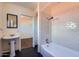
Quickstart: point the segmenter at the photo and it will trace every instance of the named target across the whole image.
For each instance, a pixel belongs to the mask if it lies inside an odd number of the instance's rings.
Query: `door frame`
[[[22,16],[30,17],[30,19],[32,20],[32,47],[35,47],[35,40],[34,39],[35,37],[34,37],[34,30],[36,29],[34,28],[34,16],[29,16],[30,15],[22,14],[20,15],[20,18]],[[21,42],[20,42],[21,43]],[[21,45],[21,44],[20,45]]]

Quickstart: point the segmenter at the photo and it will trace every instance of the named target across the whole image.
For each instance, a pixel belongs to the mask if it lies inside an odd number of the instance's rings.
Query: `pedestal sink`
[[[16,39],[19,39],[19,35],[18,35],[10,34],[12,35],[7,35],[3,36],[3,39],[8,40],[10,40],[10,57],[14,57],[15,55],[15,43]]]

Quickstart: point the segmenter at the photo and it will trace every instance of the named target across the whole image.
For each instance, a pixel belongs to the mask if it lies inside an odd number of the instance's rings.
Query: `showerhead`
[[[53,19],[53,18],[53,16],[48,19],[49,20]]]

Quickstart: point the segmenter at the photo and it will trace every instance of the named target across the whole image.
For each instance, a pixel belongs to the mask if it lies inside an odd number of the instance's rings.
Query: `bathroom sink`
[[[6,39],[10,39],[19,38],[19,35],[15,35],[11,34],[12,35],[5,35],[1,38]]]
[[[15,40],[20,37],[19,36],[18,34],[11,34],[9,35],[5,35],[4,34],[3,39],[8,40],[10,40],[10,57],[14,57],[15,55],[15,43],[16,41]]]

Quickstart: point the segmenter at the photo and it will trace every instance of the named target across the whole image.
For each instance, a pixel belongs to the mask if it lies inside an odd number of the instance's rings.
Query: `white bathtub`
[[[52,56],[57,57],[79,57],[79,52],[77,51],[75,51],[71,49],[64,47],[55,43],[49,43],[51,44],[46,44],[41,46],[41,54],[45,57],[54,57]]]

